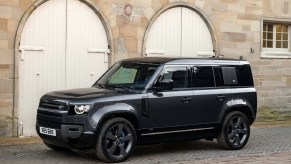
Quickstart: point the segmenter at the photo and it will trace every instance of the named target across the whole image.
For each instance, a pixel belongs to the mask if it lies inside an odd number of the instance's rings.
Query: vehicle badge
[[[61,105],[57,108],[59,108],[61,110],[65,108],[65,106]]]

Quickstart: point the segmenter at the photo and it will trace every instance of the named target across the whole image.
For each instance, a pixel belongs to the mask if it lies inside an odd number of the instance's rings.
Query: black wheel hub
[[[227,129],[227,133],[228,139],[230,143],[236,146],[240,146],[245,143],[249,134],[249,130],[245,119],[239,116],[235,117],[233,117],[229,122]]]
[[[110,156],[117,158],[121,158],[128,154],[132,146],[132,133],[128,126],[123,124],[115,124],[117,125],[113,125],[108,131],[105,138],[106,148]]]

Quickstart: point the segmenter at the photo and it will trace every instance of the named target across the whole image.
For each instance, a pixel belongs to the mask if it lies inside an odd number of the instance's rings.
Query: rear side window
[[[242,65],[244,66],[239,66],[221,67],[217,67],[213,68],[215,77],[216,86],[253,86],[253,81],[250,67],[247,65]]]
[[[237,79],[236,71],[235,67],[214,67],[214,72],[216,85],[217,87],[222,86],[234,86],[238,84]]]
[[[224,82],[224,85],[231,86],[237,85],[238,83],[237,78],[236,71],[235,67],[223,67],[221,68],[222,70]]]
[[[201,66],[202,67],[193,67],[192,70],[192,86],[195,87],[213,87],[215,86],[214,81],[214,79],[212,67],[206,66],[205,67]]]
[[[252,74],[251,69],[249,65],[244,65],[240,66],[236,66],[237,77],[238,81],[238,85],[241,86],[252,86],[254,85],[253,82]]]

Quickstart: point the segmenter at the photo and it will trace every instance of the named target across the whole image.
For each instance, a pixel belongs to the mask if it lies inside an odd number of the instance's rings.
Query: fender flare
[[[105,106],[97,110],[93,115],[89,117],[89,122],[92,127],[97,130],[97,129],[105,118],[106,118],[110,115],[117,114],[127,114],[135,117],[137,121],[138,116],[137,112],[132,106],[125,103],[116,103],[111,105]]]
[[[239,100],[235,100],[229,101],[232,103],[228,105],[225,106],[227,106],[220,115],[219,118],[219,122],[223,122],[223,120],[227,113],[228,113],[234,109],[242,109],[247,108],[247,111],[243,110],[237,110],[245,113],[247,113],[251,114],[246,116],[249,117],[253,117],[250,119],[254,119],[253,118],[256,114],[255,115],[254,110],[251,106],[249,102],[241,100],[240,98]]]

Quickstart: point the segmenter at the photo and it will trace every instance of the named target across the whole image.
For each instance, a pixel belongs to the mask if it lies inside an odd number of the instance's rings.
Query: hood
[[[107,97],[119,95],[126,94],[126,92],[121,92],[121,91],[105,89],[95,88],[81,88],[77,89],[74,89],[58,91],[51,92],[45,95],[51,96],[65,98],[92,98]]]

